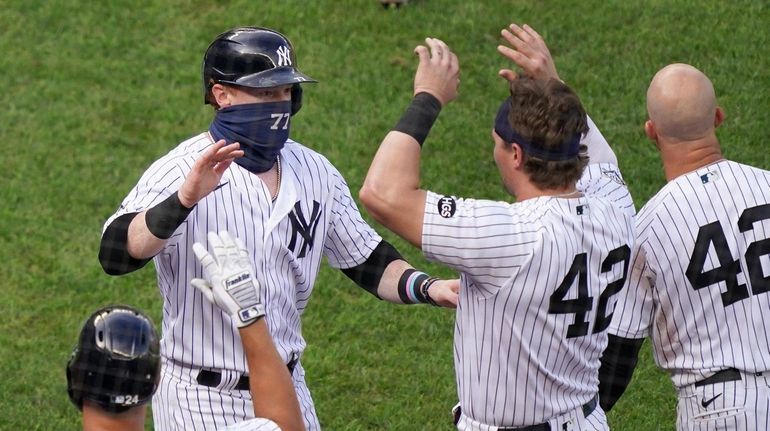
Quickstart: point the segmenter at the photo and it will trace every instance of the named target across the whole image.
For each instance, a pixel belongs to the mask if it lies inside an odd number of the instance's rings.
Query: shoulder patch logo
[[[624,186],[626,185],[625,181],[623,180],[617,171],[608,169],[601,169],[602,175],[606,176],[607,177],[614,182]]]
[[[438,212],[441,217],[446,218],[451,218],[455,214],[456,210],[456,204],[455,199],[449,196],[445,196],[440,198],[438,202]]]

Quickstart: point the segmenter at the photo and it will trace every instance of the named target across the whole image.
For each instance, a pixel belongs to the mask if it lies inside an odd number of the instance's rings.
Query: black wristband
[[[194,207],[188,209],[180,202],[177,191],[168,198],[154,207],[148,210],[145,215],[145,222],[148,229],[153,235],[161,239],[168,239],[187,217]]]
[[[422,145],[440,112],[442,107],[440,101],[432,95],[426,92],[421,92],[416,95],[397,124],[393,127],[392,131],[397,131],[408,134],[412,137],[422,146]]]

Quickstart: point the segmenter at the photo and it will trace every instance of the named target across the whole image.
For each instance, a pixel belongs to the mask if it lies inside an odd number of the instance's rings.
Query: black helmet
[[[299,71],[296,67],[294,48],[289,40],[279,32],[270,29],[257,27],[239,27],[221,34],[209,45],[204,56],[202,69],[204,92],[204,102],[214,104],[211,88],[215,83],[221,83],[254,88],[266,88],[305,82],[318,82]],[[299,85],[295,85],[292,90],[299,91]]]
[[[81,330],[79,340],[73,351],[66,368],[69,398],[82,411],[83,399],[88,399],[109,412],[118,413],[137,405],[141,405],[148,402],[157,388],[160,374],[159,338],[149,317],[133,307],[116,305],[102,308],[93,313],[86,321]]]

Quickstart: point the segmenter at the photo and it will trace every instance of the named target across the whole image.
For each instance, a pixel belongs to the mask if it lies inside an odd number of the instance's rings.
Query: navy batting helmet
[[[107,411],[115,413],[122,412],[134,406],[148,402],[157,388],[160,374],[159,338],[150,318],[136,308],[122,305],[115,305],[99,309],[88,318],[81,329],[79,340],[73,351],[66,368],[69,398],[81,411],[84,399],[92,401]]]
[[[253,88],[266,88],[292,84],[292,113],[296,113],[301,105],[301,87],[297,84],[305,82],[318,82],[299,71],[296,66],[294,49],[291,43],[284,35],[271,29],[256,27],[239,27],[221,34],[209,45],[204,56],[202,69],[205,103],[215,104],[211,90],[213,84],[220,83]]]

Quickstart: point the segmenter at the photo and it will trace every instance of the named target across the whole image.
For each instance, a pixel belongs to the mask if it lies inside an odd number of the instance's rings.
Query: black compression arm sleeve
[[[638,355],[644,339],[632,339],[609,335],[608,345],[601,358],[601,366],[599,372],[599,393],[600,405],[605,412],[609,412],[628,386],[638,361]]]
[[[383,273],[389,264],[395,260],[403,260],[403,258],[395,248],[383,239],[372,252],[365,262],[352,268],[342,269],[342,272],[359,286],[379,299],[381,299],[377,293],[377,289]]]
[[[99,260],[104,271],[110,275],[121,275],[129,273],[143,267],[150,259],[136,259],[130,256],[127,249],[128,229],[131,222],[139,213],[127,213],[115,219],[106,229],[102,237],[99,252]]]

